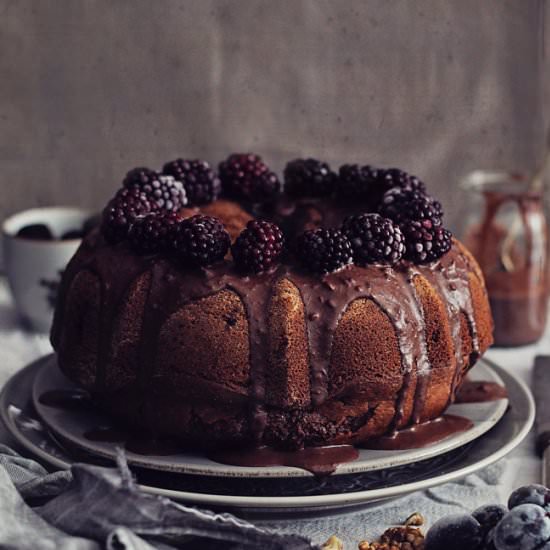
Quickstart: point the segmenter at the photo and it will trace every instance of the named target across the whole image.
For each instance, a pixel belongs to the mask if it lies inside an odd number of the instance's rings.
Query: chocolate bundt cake
[[[442,206],[428,195],[421,181],[401,171],[345,166],[336,176],[324,162],[294,160],[285,172],[285,193],[279,190],[278,180],[256,156],[233,155],[220,166],[221,183],[206,163],[179,161],[165,165],[165,177],[142,168],[129,172],[124,185],[104,211],[102,225],[86,238],[64,273],[51,336],[61,370],[73,381],[90,392],[97,403],[119,421],[159,437],[174,437],[188,445],[215,448],[247,444],[291,449],[332,444],[356,444],[410,425],[439,417],[451,403],[467,371],[492,342],[492,321],[482,274],[471,254],[441,226]],[[191,196],[209,196],[212,202],[200,204],[185,199]]]

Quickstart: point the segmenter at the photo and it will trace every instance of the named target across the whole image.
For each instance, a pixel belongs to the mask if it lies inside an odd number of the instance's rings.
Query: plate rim
[[[439,456],[459,448],[477,439],[486,433],[500,421],[508,408],[509,400],[504,398],[490,402],[493,407],[484,419],[468,430],[451,436],[424,448],[406,450],[395,454],[369,450],[358,452],[379,453],[378,455],[363,458],[359,457],[352,462],[340,464],[332,475],[347,475],[377,471],[409,464]],[[314,477],[312,473],[299,468],[275,465],[267,467],[247,467],[217,463],[212,461],[202,464],[186,461],[178,462],[140,455],[127,451],[126,455],[129,464],[140,468],[199,476],[226,478],[256,478],[261,479]],[[44,424],[57,438],[90,454],[111,460],[116,460],[115,450],[118,443],[86,443],[80,434],[74,434],[74,430],[68,429],[59,422],[51,422],[56,413],[49,414],[49,409],[39,403],[36,393],[36,380],[49,368],[59,368],[54,363],[56,354],[51,354],[44,362],[35,375],[31,390],[31,397],[36,411]],[[484,367],[489,369],[492,381],[506,385],[496,371],[485,364]],[[475,404],[453,404],[452,407],[474,406]],[[461,414],[456,410],[449,410],[449,414]],[[198,458],[207,459],[200,452]],[[379,467],[380,462],[386,464]]]
[[[144,492],[187,502],[193,504],[240,509],[253,509],[267,511],[291,509],[319,509],[340,506],[350,506],[404,495],[417,490],[424,489],[462,478],[498,461],[518,446],[525,438],[531,429],[535,419],[535,402],[527,384],[512,373],[490,360],[482,358],[488,365],[517,386],[523,396],[527,409],[527,417],[517,433],[496,451],[482,459],[458,469],[434,477],[386,488],[360,491],[352,493],[339,493],[328,495],[295,496],[275,497],[239,496],[197,493],[167,489],[147,485],[137,484]],[[44,460],[48,464],[65,469],[70,468],[71,464],[51,455],[27,439],[13,422],[6,406],[6,389],[10,386],[17,375],[21,373],[23,368],[8,380],[0,392],[0,417],[13,437],[25,448]],[[29,364],[26,368],[32,367],[36,363],[45,359],[44,357]]]

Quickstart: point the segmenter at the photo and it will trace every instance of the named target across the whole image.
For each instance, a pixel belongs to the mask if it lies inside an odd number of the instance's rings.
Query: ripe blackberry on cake
[[[419,221],[413,220],[405,222],[399,226],[405,238],[405,258],[415,263],[419,264],[428,263],[442,257],[445,253],[449,251],[452,245],[452,236],[451,232],[440,226],[434,227],[430,220]]]
[[[431,260],[439,259],[451,249],[452,243],[452,233],[447,229],[441,226],[433,228],[433,243],[431,255]]]
[[[269,169],[260,156],[248,153],[246,154],[236,153],[231,155],[224,161],[219,164],[219,175],[222,185],[223,194],[229,198],[246,201],[254,203],[258,203],[270,200],[280,191],[280,183],[276,174]]]
[[[146,193],[145,186],[153,185],[152,184],[158,177],[158,172],[149,168],[145,167],[137,167],[128,171],[125,176],[123,180],[123,187],[137,187]]]
[[[426,193],[425,184],[415,176],[396,168],[383,169],[374,167],[370,165],[347,164],[340,167],[339,174],[338,195],[342,198],[352,200],[361,200],[368,207],[376,210],[380,204],[385,193],[393,188],[416,191]]]
[[[343,198],[355,200],[359,200],[363,202],[371,202],[376,203],[373,199],[373,182],[375,181],[378,170],[372,166],[368,165],[350,164],[344,164],[339,170],[338,195]]]
[[[151,201],[149,197],[137,187],[119,189],[115,196],[107,205],[102,214],[101,230],[106,239],[111,243],[115,243],[124,240],[127,236],[131,226],[137,218],[158,209],[157,203]]]
[[[137,218],[134,222],[129,231],[128,238],[130,245],[137,251],[141,253],[155,253],[168,251],[172,247],[172,243],[175,229],[181,220],[181,216],[176,212],[156,212]]]
[[[163,168],[163,174],[171,176],[182,183],[186,193],[188,201],[188,206],[198,206],[207,204],[216,200],[220,194],[221,190],[221,183],[219,178],[211,168],[208,162],[196,159],[194,160],[187,160],[180,158],[166,163]]]
[[[327,163],[311,158],[305,159],[296,159],[287,163],[284,171],[285,191],[288,194],[295,197],[326,197],[332,195],[335,189],[337,180],[337,176],[331,169]]]
[[[214,217],[199,214],[183,220],[179,222],[174,230],[173,245],[174,253],[184,264],[194,266],[209,266],[223,259],[230,247],[230,237],[220,220]]]
[[[241,233],[231,248],[233,257],[238,267],[245,272],[259,273],[268,270],[277,263],[283,251],[284,243],[284,237],[280,228],[276,224],[263,220],[255,219],[248,222],[246,227]]]
[[[406,190],[411,190],[426,193],[426,188],[424,183],[416,176],[397,168],[390,168],[388,169],[378,169],[377,171],[376,178],[379,183],[385,192],[393,188],[398,188]]]
[[[407,189],[393,188],[386,192],[383,196],[379,209],[379,213],[384,217],[389,218],[397,224],[401,224],[407,221],[418,221],[429,220],[434,227],[441,225],[443,213],[441,205],[439,202],[421,192]]]
[[[402,258],[405,250],[404,238],[399,228],[389,219],[374,213],[365,213],[358,215],[350,216],[345,219],[342,228],[344,233],[350,241],[353,251],[355,263],[361,265],[375,263],[392,265]]]
[[[169,211],[176,211],[187,205],[187,199],[185,190],[182,183],[169,175],[161,175],[154,171],[147,168],[138,167],[131,170],[127,173],[123,181],[123,187],[130,189],[137,189],[142,192],[161,209]]]
[[[305,267],[314,272],[324,274],[335,271],[353,262],[353,255],[351,243],[346,235],[341,230],[329,228],[318,228],[320,229],[306,231],[297,238],[295,245],[295,252],[298,259]]]

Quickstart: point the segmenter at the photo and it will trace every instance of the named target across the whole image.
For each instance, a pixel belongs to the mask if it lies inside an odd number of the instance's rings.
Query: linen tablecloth
[[[283,533],[296,533],[309,538],[318,545],[333,534],[337,534],[346,544],[345,548],[356,548],[358,540],[371,539],[380,534],[386,527],[401,523],[411,512],[420,511],[430,523],[446,514],[467,511],[487,502],[505,502],[512,489],[518,486],[540,480],[540,462],[534,452],[533,433],[505,459],[482,471],[457,482],[447,484],[353,512],[313,516],[296,514],[289,518],[254,519],[254,524]],[[40,335],[24,330],[19,323],[5,280],[0,277],[0,387],[16,371],[38,357],[51,352],[47,335]],[[530,385],[533,359],[536,354],[550,353],[550,330],[538,344],[512,350],[490,350],[487,356],[500,365],[514,373]],[[0,425],[0,442],[10,446],[27,457],[27,452],[19,448],[6,431],[4,427]],[[166,546],[149,541],[153,547],[166,548]],[[5,516],[10,510],[0,510],[0,514]],[[131,532],[122,531],[128,537],[132,537]],[[120,547],[139,548],[129,545]]]

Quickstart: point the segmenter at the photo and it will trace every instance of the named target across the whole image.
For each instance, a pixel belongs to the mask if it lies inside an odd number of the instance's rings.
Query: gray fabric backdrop
[[[550,21],[543,0],[282,0],[219,0],[0,0],[0,216],[33,205],[64,203],[101,206],[129,167],[142,164],[154,166],[180,155],[216,161],[236,149],[260,152],[278,170],[291,157],[310,154],[333,162],[358,161],[402,166],[425,178],[447,206],[451,227],[456,222],[457,180],[462,173],[477,167],[506,167],[530,170],[541,156],[544,139],[544,18]]]

